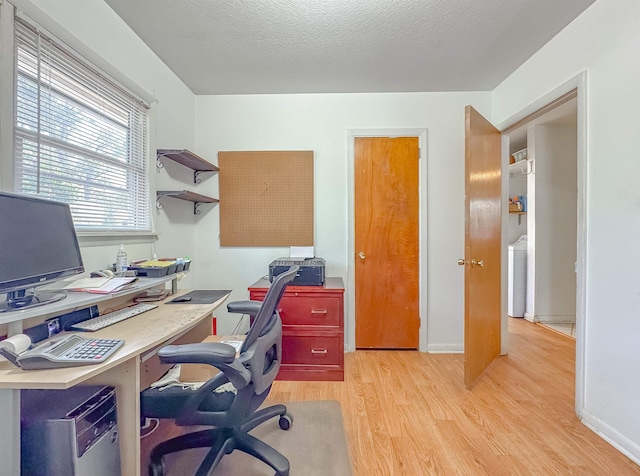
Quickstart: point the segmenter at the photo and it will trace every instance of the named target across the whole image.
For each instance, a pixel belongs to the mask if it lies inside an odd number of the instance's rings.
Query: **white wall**
[[[354,129],[427,128],[427,180],[421,180],[421,187],[426,186],[426,209],[421,210],[422,227],[421,246],[428,253],[427,286],[421,290],[421,313],[428,316],[427,337],[430,351],[461,351],[463,341],[463,268],[457,266],[456,260],[464,255],[464,106],[470,104],[488,116],[489,93],[403,93],[399,94],[353,94],[202,96],[196,97],[196,147],[209,157],[216,156],[219,150],[315,150],[315,224],[316,254],[327,260],[327,275],[342,277],[347,284],[352,258],[348,245],[349,222],[348,203],[349,196],[347,140],[348,131]],[[219,248],[219,210],[215,208],[201,218],[197,233],[197,253],[206,264],[198,268],[197,281],[202,286],[229,287],[235,291],[231,299],[242,299],[248,296],[246,287],[268,272],[268,264],[274,259],[289,252],[285,249]],[[224,330],[235,325],[236,320],[220,311],[219,327]],[[353,317],[350,312],[348,330],[347,341],[353,342]],[[213,180],[207,191],[217,186]],[[353,298],[347,288],[348,303]]]
[[[640,188],[637,181],[640,176],[640,162],[637,157],[640,146],[640,132],[637,106],[640,102],[640,64],[637,53],[640,48],[640,3],[636,0],[597,0],[593,5],[532,57],[492,92],[492,119],[498,124],[585,69],[587,73],[587,131],[586,249],[585,358],[584,421],[640,463],[640,415],[638,401],[640,394],[640,360],[638,356],[640,285]]]
[[[533,177],[536,182],[535,215],[536,254],[535,299],[535,322],[575,322],[576,312],[576,280],[575,265],[576,259],[577,201],[576,163],[577,151],[576,124],[548,124],[536,126],[535,169]]]
[[[151,136],[156,139],[158,148],[194,148],[194,95],[177,77],[130,29],[103,0],[14,0],[14,4],[50,31],[136,92],[155,102]],[[83,259],[87,270],[102,268],[114,262],[119,242],[125,242],[130,259],[150,256],[154,250],[161,256],[192,256],[196,268],[197,259],[195,255],[194,216],[186,203],[176,211],[177,204],[169,203],[167,213],[154,214],[160,236],[156,244],[154,238],[81,239]],[[169,165],[159,175],[155,171],[155,153],[156,143],[152,143],[149,151],[151,175],[154,185],[157,176],[159,188],[170,189],[190,187],[192,179],[188,171]],[[185,285],[193,282],[193,277],[188,275]]]

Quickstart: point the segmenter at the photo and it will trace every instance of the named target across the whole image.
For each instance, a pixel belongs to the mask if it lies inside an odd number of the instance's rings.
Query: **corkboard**
[[[218,155],[220,198],[220,246],[270,247],[291,246],[312,246],[314,233],[314,206],[313,151],[220,151]]]

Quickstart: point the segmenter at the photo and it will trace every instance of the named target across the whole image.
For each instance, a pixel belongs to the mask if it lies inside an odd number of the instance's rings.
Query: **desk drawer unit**
[[[277,379],[282,380],[344,380],[344,286],[341,278],[327,277],[323,286],[288,286],[279,304],[278,308],[283,324],[283,361]],[[251,300],[263,300],[270,284],[267,279],[261,279],[249,287]]]

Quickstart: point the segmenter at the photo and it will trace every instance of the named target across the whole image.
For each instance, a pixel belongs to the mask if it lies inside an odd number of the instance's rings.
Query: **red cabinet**
[[[341,278],[327,277],[323,286],[301,286],[289,285],[280,301],[278,308],[283,324],[283,352],[282,363],[277,379],[282,380],[344,380],[344,286]],[[249,287],[250,299],[262,301],[270,284],[264,277]]]

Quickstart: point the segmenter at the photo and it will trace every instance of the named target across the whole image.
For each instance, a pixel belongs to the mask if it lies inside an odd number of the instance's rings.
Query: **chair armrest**
[[[195,363],[212,365],[224,373],[227,379],[238,389],[244,388],[251,381],[251,374],[249,370],[244,367],[240,361],[236,359],[236,351],[234,347],[230,345],[217,342],[206,342],[190,344],[165,346],[157,352],[162,363],[170,364],[189,363]]]
[[[229,312],[234,313],[248,314],[252,316],[256,315],[262,305],[262,301],[247,300],[243,301],[237,301],[231,302],[227,304],[227,308]]]
[[[179,345],[172,345],[166,346],[158,351],[158,355],[162,363],[168,364],[187,363],[198,363],[216,366],[222,364],[229,364],[235,360],[236,351],[234,347],[228,344],[216,342],[206,342],[204,343],[198,343]]]

